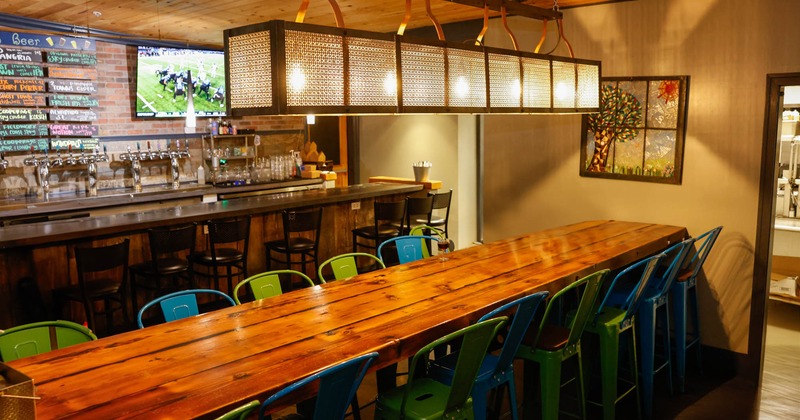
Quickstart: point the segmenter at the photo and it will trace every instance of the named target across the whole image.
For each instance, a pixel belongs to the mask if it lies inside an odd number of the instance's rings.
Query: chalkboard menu
[[[10,152],[29,151],[32,145],[35,149],[77,147],[93,147],[97,142],[98,127],[91,123],[100,119],[95,109],[100,102],[92,95],[98,92],[95,46],[94,40],[61,36],[6,32],[0,31],[0,151]]]

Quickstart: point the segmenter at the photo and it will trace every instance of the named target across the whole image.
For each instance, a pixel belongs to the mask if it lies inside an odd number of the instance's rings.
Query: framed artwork
[[[580,176],[676,184],[682,183],[682,168],[689,82],[689,76],[661,76],[657,77],[610,77],[601,79],[601,92],[600,113],[583,115],[582,124],[581,158]]]

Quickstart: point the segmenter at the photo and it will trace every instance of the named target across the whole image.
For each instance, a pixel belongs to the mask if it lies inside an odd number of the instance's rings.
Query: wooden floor
[[[763,378],[761,392],[760,419],[797,419],[800,412],[800,306],[770,300],[769,308]]]

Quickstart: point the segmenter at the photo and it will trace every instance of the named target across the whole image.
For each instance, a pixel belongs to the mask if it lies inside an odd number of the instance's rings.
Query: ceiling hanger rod
[[[560,11],[532,6],[527,5],[512,1],[500,0],[447,0],[451,2],[483,9],[486,5],[491,11],[500,12],[502,7],[505,7],[507,12],[511,14],[541,20],[554,20],[563,18]]]

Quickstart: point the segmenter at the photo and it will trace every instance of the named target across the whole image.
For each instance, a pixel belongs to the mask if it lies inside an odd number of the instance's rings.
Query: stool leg
[[[670,396],[673,396],[672,364],[670,338],[670,326],[668,309],[669,305],[669,300],[668,295],[666,295],[661,305],[657,308],[656,315],[656,320],[660,321],[663,341],[662,345],[665,361],[664,365],[666,370],[668,388]],[[659,310],[661,311],[661,315],[659,315]]]
[[[693,281],[689,286],[690,290],[687,291],[689,303],[692,309],[692,323],[694,334],[692,341],[688,346],[696,345],[696,366],[700,374],[702,374],[702,363],[700,337],[699,312],[697,294],[696,279],[692,279]]]
[[[600,344],[600,358],[603,416],[605,420],[615,420],[615,409],[617,394],[618,362],[619,352],[619,339],[618,332],[614,330],[603,329],[599,334]]]
[[[645,418],[652,418],[653,396],[654,370],[655,352],[655,316],[656,309],[653,303],[647,300],[640,306],[637,315],[638,317],[637,322],[639,329],[639,338],[641,350],[641,378],[644,412]]]
[[[557,363],[553,360],[547,360],[539,364],[540,372],[540,382],[542,405],[542,419],[547,420],[554,420],[559,418],[560,393],[561,377],[561,364]]]
[[[685,387],[685,363],[686,341],[686,290],[683,282],[676,282],[672,288],[673,294],[673,307],[675,344],[676,366],[676,373],[679,391],[683,394]]]

